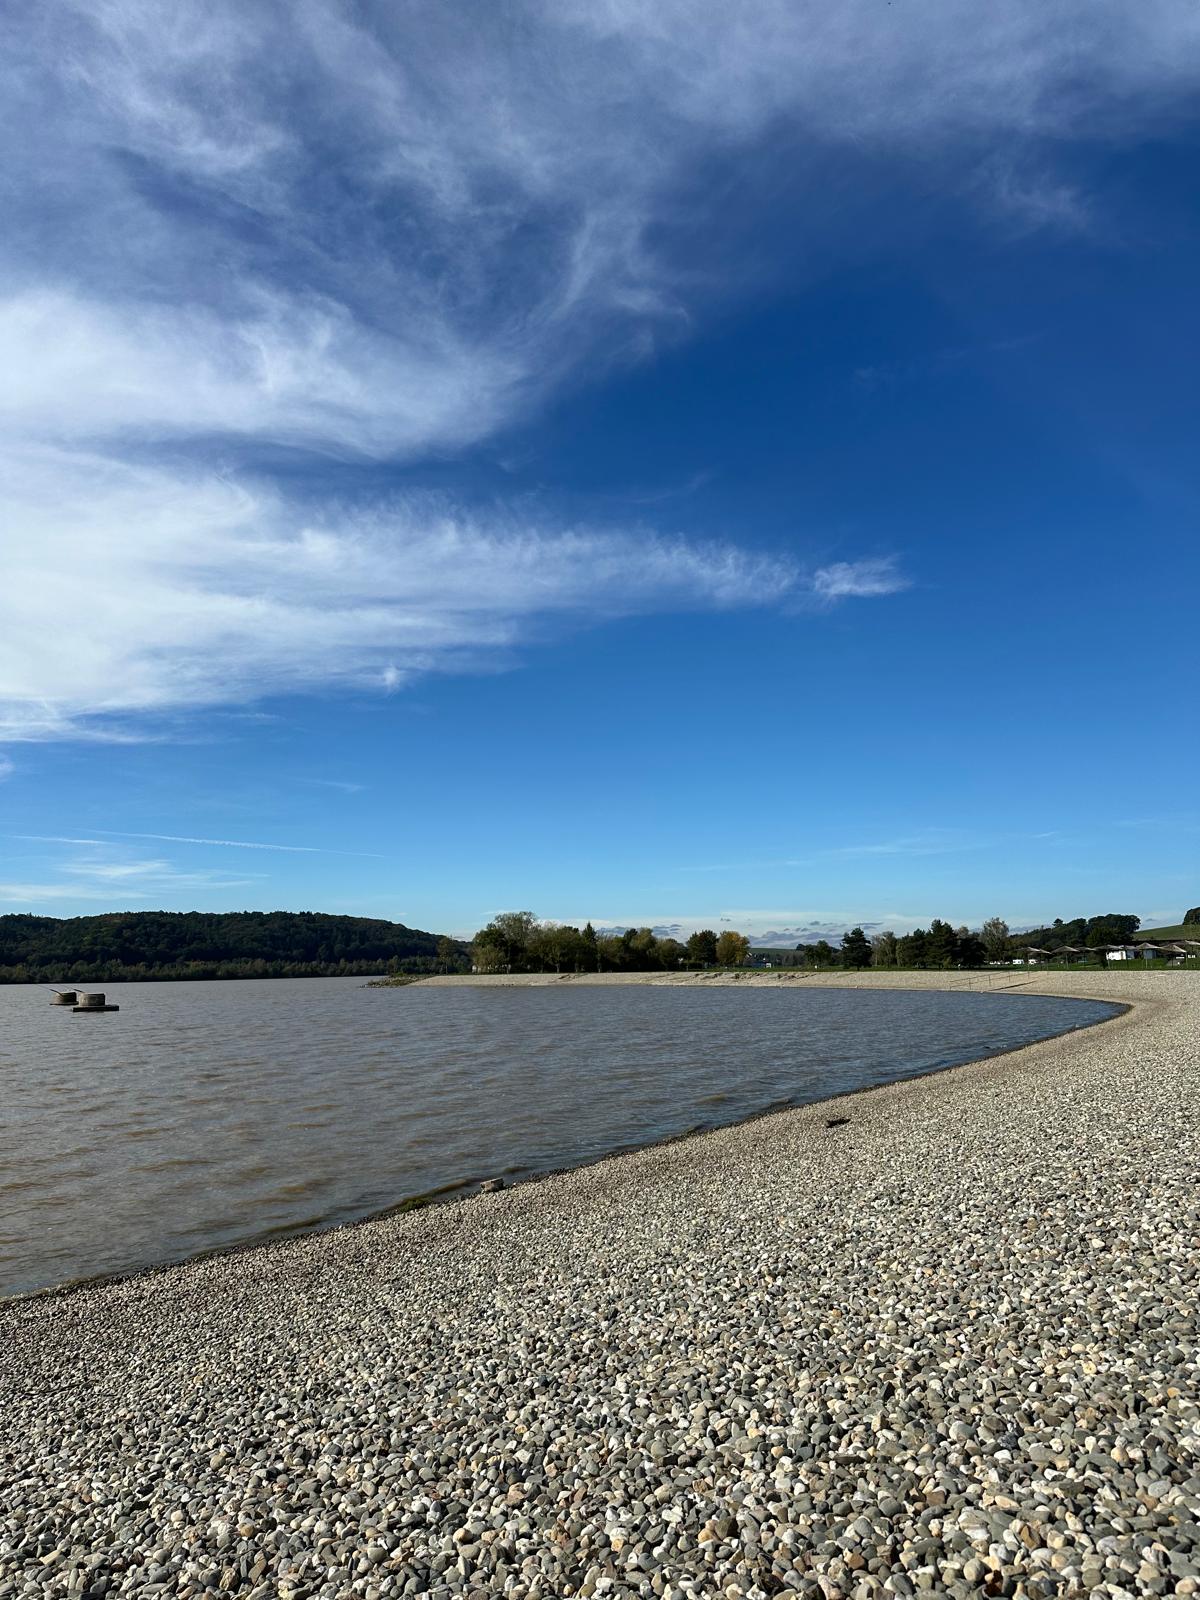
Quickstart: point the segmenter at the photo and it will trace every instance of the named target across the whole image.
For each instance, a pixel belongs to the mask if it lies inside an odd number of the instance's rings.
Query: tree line
[[[733,931],[699,930],[684,941],[656,935],[650,928],[629,928],[620,933],[597,933],[590,921],[582,928],[539,919],[530,911],[498,913],[470,942],[470,963],[482,973],[630,972],[744,966],[755,954],[746,935]],[[1001,917],[989,918],[978,931],[934,917],[929,925],[901,935],[887,929],[868,935],[861,926],[847,930],[836,947],[825,939],[796,945],[789,963],[814,968],[882,968],[937,969],[981,967],[989,963],[1007,962],[1031,944],[1052,952],[1065,946],[1091,948],[1128,942],[1141,923],[1137,915],[1112,913],[1086,919],[1057,920],[1049,927],[1014,935]]]
[[[362,976],[388,972],[417,974],[469,970],[465,943],[383,920],[305,912],[182,913],[146,911],[63,919],[22,914],[0,915],[0,982],[79,982],[318,976]]]
[[[649,927],[629,928],[621,933],[597,933],[590,921],[582,928],[539,919],[530,910],[500,913],[474,936],[469,950],[474,968],[482,973],[601,972],[675,970],[692,967],[743,965],[750,952],[749,939],[736,931],[699,930],[684,941],[658,936]]]
[[[1130,942],[1141,921],[1133,914],[1108,913],[1090,918],[1056,919],[1050,926],[1014,934],[1002,917],[989,917],[977,931],[935,917],[928,926],[900,936],[888,929],[869,935],[860,927],[849,930],[836,948],[824,940],[795,947],[805,964],[816,967],[879,967],[928,969],[980,967],[990,963],[1007,963],[1032,946],[1052,953],[1065,947],[1100,951],[1106,946]]]
[[[934,917],[928,929],[919,928],[901,936],[890,930],[883,930],[869,937],[861,927],[853,928],[843,935],[840,946],[836,949],[825,939],[796,947],[806,965],[818,968],[836,967],[863,969],[868,967],[933,969],[982,966],[989,957],[984,931],[975,932],[963,926],[956,928],[947,921]]]

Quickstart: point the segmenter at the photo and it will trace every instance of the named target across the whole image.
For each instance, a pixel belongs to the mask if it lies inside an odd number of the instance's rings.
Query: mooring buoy
[[[106,1003],[106,995],[102,993],[79,992],[78,1003],[73,1006],[74,1013],[87,1012],[114,1012],[120,1009],[118,1005],[110,1005]]]

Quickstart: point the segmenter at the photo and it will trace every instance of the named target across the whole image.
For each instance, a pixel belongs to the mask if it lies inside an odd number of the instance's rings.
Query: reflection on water
[[[796,988],[364,988],[359,978],[105,986],[120,1012],[90,1017],[52,1006],[43,988],[0,987],[0,1294],[18,1293],[85,1275],[122,1271],[232,1244],[358,1217],[412,1196],[501,1175],[512,1178],[593,1160],[605,1153],[986,1054],[1107,1016],[1110,1005],[1033,996]]]

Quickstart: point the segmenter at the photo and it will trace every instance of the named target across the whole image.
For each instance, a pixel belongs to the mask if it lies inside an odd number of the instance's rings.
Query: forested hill
[[[456,970],[466,964],[461,943],[384,920],[306,912],[252,912],[218,913],[145,911],[116,913],[65,919],[20,914],[0,916],[0,982],[81,982],[184,978],[282,977]]]

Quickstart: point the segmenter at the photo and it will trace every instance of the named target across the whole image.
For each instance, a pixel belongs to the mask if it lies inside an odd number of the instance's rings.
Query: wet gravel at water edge
[[[1119,1020],[974,1066],[706,1135],[478,1199],[0,1309],[0,1599],[11,1595],[492,1596],[772,1596],[1184,1594],[1200,1592],[1200,1376],[1197,1371],[1200,1181],[1197,1159],[1200,987],[1190,975],[1054,976],[1056,990],[1144,1002]]]

